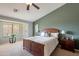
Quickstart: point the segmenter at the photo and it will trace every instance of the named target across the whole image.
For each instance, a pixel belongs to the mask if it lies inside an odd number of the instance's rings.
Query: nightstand
[[[61,39],[63,40],[60,40],[60,44],[62,49],[64,49],[69,50],[74,52],[75,47],[75,43],[74,40],[68,39],[69,40],[65,39]]]

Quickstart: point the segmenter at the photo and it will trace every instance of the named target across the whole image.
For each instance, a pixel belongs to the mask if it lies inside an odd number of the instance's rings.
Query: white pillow
[[[45,32],[45,37],[49,37],[49,33],[47,32]]]
[[[41,32],[40,36],[44,36],[45,34],[45,32]]]
[[[41,35],[39,36],[48,37],[49,37],[49,34],[46,32],[41,32]]]
[[[55,37],[58,38],[58,34],[60,33],[51,33],[51,37]]]

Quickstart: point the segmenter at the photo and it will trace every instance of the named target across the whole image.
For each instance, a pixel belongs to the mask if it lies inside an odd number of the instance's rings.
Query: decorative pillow
[[[50,33],[46,32],[41,32],[41,35],[40,36],[46,37],[50,37]]]
[[[45,37],[50,37],[50,33],[49,32],[45,32]]]
[[[41,32],[40,36],[43,36],[44,38],[45,32]]]
[[[60,33],[51,33],[51,37],[55,37],[58,38],[58,34]]]

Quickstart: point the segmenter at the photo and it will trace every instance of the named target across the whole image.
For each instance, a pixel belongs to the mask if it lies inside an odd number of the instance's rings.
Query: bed
[[[38,56],[47,56],[51,55],[51,54],[54,50],[58,44],[58,37],[50,36],[51,37],[47,36],[43,37],[45,36],[33,36],[35,37],[31,37],[25,38],[23,40],[23,49],[24,49],[28,51],[33,55]],[[48,34],[48,32],[53,33],[58,33],[60,31],[58,29],[54,28],[47,28],[49,29],[44,29],[43,32],[47,32]]]

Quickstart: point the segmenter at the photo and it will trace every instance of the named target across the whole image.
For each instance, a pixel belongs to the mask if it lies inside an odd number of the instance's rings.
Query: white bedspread
[[[47,37],[35,36],[36,37],[32,37],[24,38],[24,39],[28,40],[28,39],[38,43],[40,43],[44,45],[45,45],[44,48],[44,54],[45,56],[49,56],[51,54],[58,44],[58,39],[54,37]]]

